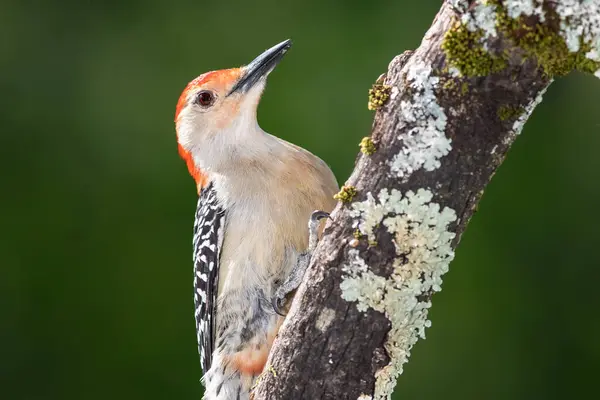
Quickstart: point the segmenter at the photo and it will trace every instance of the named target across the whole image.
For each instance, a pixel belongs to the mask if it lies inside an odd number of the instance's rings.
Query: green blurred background
[[[195,187],[177,153],[173,121],[175,103],[186,82],[202,72],[244,64],[269,46],[291,36],[296,44],[272,76],[258,115],[264,129],[309,149],[328,161],[342,183],[352,170],[359,140],[368,133],[373,115],[367,109],[367,89],[397,53],[418,46],[442,1],[339,1],[328,0],[231,2],[177,1],[81,1],[3,0],[0,6],[0,174],[1,179],[0,284],[0,398],[13,400],[64,399],[199,399],[202,391],[194,328],[192,298],[191,232],[196,201]],[[573,75],[555,82],[486,192],[478,212],[464,237],[441,294],[435,295],[427,341],[418,342],[398,388],[395,399],[554,399],[595,397],[600,361],[599,267],[600,204],[600,82],[592,77]]]

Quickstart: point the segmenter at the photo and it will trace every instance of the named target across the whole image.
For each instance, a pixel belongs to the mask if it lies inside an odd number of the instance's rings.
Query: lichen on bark
[[[565,0],[554,3],[532,0],[516,1],[486,0],[480,2],[455,20],[453,27],[446,34],[441,46],[446,55],[448,65],[455,67],[465,76],[472,77],[485,76],[503,71],[513,57],[521,58],[523,62],[532,58],[548,77],[563,76],[574,70],[600,75],[600,20],[588,23],[587,30],[569,27],[574,23],[572,16],[581,14],[581,9],[586,7],[585,2],[574,2],[574,0]],[[511,48],[499,49],[494,45],[499,39],[511,41]],[[586,6],[600,13],[600,6]]]
[[[341,201],[334,211],[286,319],[273,346],[268,363],[277,369],[277,377],[267,373],[258,386],[256,400],[289,398],[300,399],[389,399],[412,347],[428,326],[427,313],[431,295],[441,288],[441,279],[486,187],[554,77],[576,68],[592,73],[598,62],[595,21],[600,21],[600,12],[589,15],[591,21],[580,31],[574,29],[573,21],[582,19],[591,4],[575,0],[545,1],[528,0],[480,1],[453,0],[445,2],[418,49],[394,58],[385,76],[385,84],[389,86],[389,96],[384,101],[379,93],[374,109],[385,103],[376,114],[370,138],[377,144],[377,152],[366,151],[359,153],[355,170],[338,196]],[[560,61],[548,59],[547,48],[559,47]],[[323,310],[336,317],[323,323]],[[549,8],[556,11],[557,19],[548,16]]]
[[[447,32],[442,43],[442,48],[446,55],[448,64],[458,69],[462,75],[470,77],[480,76],[484,76],[501,71],[506,67],[506,59],[492,54],[483,46],[482,42],[484,35],[482,30],[470,31],[465,24],[460,21],[456,21],[452,29]]]
[[[502,6],[499,0],[493,0],[499,5],[497,9],[497,24],[499,31],[512,41],[514,45],[525,52],[525,58],[533,58],[548,77],[563,76],[575,70],[588,73],[594,73],[600,68],[600,64],[586,56],[592,49],[592,43],[586,42],[583,38],[579,38],[579,48],[576,52],[570,50],[564,37],[560,34],[561,16],[551,7],[543,7],[541,13],[522,14],[515,18],[511,17],[506,8]]]

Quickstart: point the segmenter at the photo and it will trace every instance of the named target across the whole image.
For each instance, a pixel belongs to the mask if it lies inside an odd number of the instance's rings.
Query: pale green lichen
[[[335,310],[327,307],[324,307],[317,318],[315,322],[315,326],[319,331],[324,332],[329,328],[334,320],[335,320],[336,314]]]
[[[524,107],[520,107],[508,105],[504,105],[498,108],[497,114],[500,120],[503,121],[511,120],[515,120],[519,117],[526,111]]]
[[[346,203],[351,202],[354,197],[357,193],[356,187],[348,185],[344,185],[338,193],[334,195],[334,199],[338,200],[344,203]]]
[[[403,129],[398,137],[402,142],[402,148],[392,159],[390,164],[391,170],[404,180],[408,179],[413,172],[422,169],[429,171],[433,171],[441,166],[441,159],[451,151],[451,140],[445,134],[447,119],[444,108],[440,105],[436,93],[440,87],[440,77],[434,75],[431,66],[421,62],[415,62],[410,65],[406,74],[407,83],[405,93],[411,91],[410,95],[405,97],[400,103],[400,115],[409,125],[410,129]]]
[[[390,86],[379,83],[375,83],[369,91],[368,110],[375,110],[381,107],[386,102],[389,97],[389,93],[391,88]]]
[[[376,150],[376,148],[371,138],[369,137],[364,137],[359,144],[361,152],[366,155],[372,155]]]
[[[397,255],[391,276],[385,277],[375,274],[356,249],[349,249],[349,262],[342,267],[344,275],[340,288],[342,299],[356,303],[357,309],[362,312],[372,309],[384,313],[391,323],[385,346],[391,362],[377,372],[373,400],[390,399],[398,376],[403,372],[403,366],[408,360],[412,348],[419,338],[425,338],[425,329],[431,325],[427,317],[430,305],[430,295],[441,290],[442,277],[454,255],[451,244],[456,235],[449,230],[450,225],[456,221],[456,213],[450,208],[441,209],[439,204],[432,202],[433,195],[431,191],[424,189],[403,194],[397,190],[382,189],[376,198],[369,192],[365,201],[353,204],[351,214],[355,221],[355,225],[368,240],[374,240],[378,226],[383,226],[391,236]]]

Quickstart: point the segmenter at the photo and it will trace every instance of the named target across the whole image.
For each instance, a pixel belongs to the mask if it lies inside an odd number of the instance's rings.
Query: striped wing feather
[[[213,184],[211,183],[202,189],[199,196],[195,218],[193,244],[195,318],[196,324],[197,338],[201,364],[204,374],[209,370],[212,360],[214,341],[214,328],[217,298],[219,260],[221,247],[223,241],[224,211],[218,203]]]

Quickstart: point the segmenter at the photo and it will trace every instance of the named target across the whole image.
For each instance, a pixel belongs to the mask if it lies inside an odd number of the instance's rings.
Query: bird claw
[[[324,211],[316,210],[311,214],[311,220],[319,221],[322,219],[326,218],[330,218],[330,214]]]
[[[280,298],[276,296],[275,295],[272,299],[272,303],[273,309],[275,312],[277,314],[285,317],[286,315],[284,308],[284,299],[286,298]]]
[[[286,279],[277,289],[271,302],[274,310],[278,315],[285,316],[284,306],[287,295],[298,288],[310,263],[312,254],[318,243],[318,229],[320,220],[326,218],[330,218],[330,213],[317,210],[312,213],[308,223],[309,237],[309,245],[307,250],[299,255],[297,261],[289,275]]]

